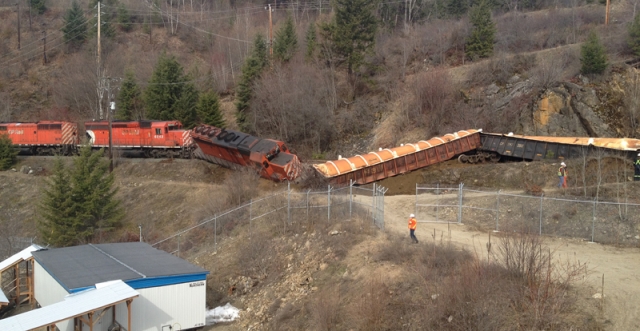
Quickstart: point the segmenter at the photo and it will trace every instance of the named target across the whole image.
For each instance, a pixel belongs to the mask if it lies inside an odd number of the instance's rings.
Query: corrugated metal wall
[[[171,325],[173,330],[181,330],[197,327],[204,326],[206,305],[206,280],[144,289],[136,289],[140,294],[139,298],[134,299],[132,305],[132,330],[139,331],[162,331],[163,325],[167,331]],[[116,320],[122,325],[126,327],[127,323],[127,312],[126,305],[122,304],[117,306],[116,313]]]

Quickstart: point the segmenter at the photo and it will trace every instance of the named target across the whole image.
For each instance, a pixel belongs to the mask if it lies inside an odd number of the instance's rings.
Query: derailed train
[[[510,160],[523,160],[530,161],[547,159],[560,160],[583,157],[595,149],[621,153],[629,159],[634,159],[640,150],[640,140],[627,138],[593,138],[526,136],[521,135],[485,133],[480,129],[462,131],[411,144],[403,144],[402,146],[350,157],[313,165],[317,172],[330,182],[337,185],[342,185],[350,183],[365,184],[452,159],[457,156],[459,161],[465,163],[496,162],[503,158]]]
[[[201,124],[192,130],[184,130],[180,121],[114,121],[111,128],[112,143],[115,149],[140,152],[144,157],[175,157],[190,158],[194,156],[231,169],[247,167],[253,169],[263,177],[274,181],[295,180],[305,174],[305,169],[315,169],[315,173],[335,185],[356,184],[365,184],[411,171],[455,158],[464,163],[496,162],[503,158],[514,160],[570,159],[582,157],[595,149],[621,153],[630,159],[635,158],[640,148],[640,140],[627,138],[593,138],[526,136],[521,135],[485,133],[480,130],[465,130],[393,148],[380,149],[376,152],[330,161],[305,167],[295,153],[282,141],[258,138],[241,132]],[[109,122],[84,122],[84,131],[79,131],[77,123],[57,121],[41,121],[34,123],[0,123],[0,134],[7,134],[15,145],[37,155],[71,155],[77,152],[82,143],[79,137],[86,136],[85,143],[95,148],[109,147]]]

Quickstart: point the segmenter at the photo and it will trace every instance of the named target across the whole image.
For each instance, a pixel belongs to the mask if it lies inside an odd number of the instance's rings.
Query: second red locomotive
[[[175,157],[190,158],[193,146],[193,142],[190,136],[190,131],[182,129],[182,124],[178,121],[116,121],[112,122],[112,143],[115,149],[140,151],[147,157]],[[85,122],[86,136],[92,146],[98,148],[108,148],[109,144],[109,129],[108,122],[104,121],[98,122]]]

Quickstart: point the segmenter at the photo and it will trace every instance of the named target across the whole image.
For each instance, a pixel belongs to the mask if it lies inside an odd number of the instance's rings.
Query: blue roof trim
[[[169,276],[146,278],[142,278],[126,281],[124,282],[134,289],[140,289],[163,286],[206,280],[206,277],[209,272],[208,271],[203,273],[183,275]]]
[[[171,285],[206,280],[206,276],[210,273],[208,272],[202,273],[185,275],[165,276],[160,277],[140,278],[131,280],[123,281],[128,285],[134,289],[139,289],[148,288]],[[83,291],[89,289],[95,288],[95,286],[89,286],[87,287],[77,288],[67,292],[71,293],[75,293]]]
[[[95,289],[95,286],[89,286],[87,287],[77,288],[70,291],[68,292],[71,294],[76,293],[87,290],[91,289]]]

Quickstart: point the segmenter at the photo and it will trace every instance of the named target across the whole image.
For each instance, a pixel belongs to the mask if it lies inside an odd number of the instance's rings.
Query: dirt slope
[[[587,284],[593,286],[593,294],[600,292],[603,274],[604,278],[605,307],[604,312],[605,317],[610,323],[610,330],[636,330],[640,328],[640,276],[638,272],[640,268],[640,251],[636,248],[617,248],[579,240],[559,238],[547,238],[547,244],[557,252],[557,257],[562,259],[579,260],[587,263],[593,272],[586,277]],[[486,244],[488,240],[488,233],[471,231],[463,225],[453,225],[429,223],[430,219],[421,219],[417,231],[418,239],[425,241],[433,241],[432,234],[435,228],[438,239],[442,234],[446,239],[449,228],[451,232],[451,240],[457,244],[470,250],[486,258]],[[408,234],[406,222],[407,212],[413,210],[414,196],[399,195],[385,197],[385,228],[389,231]]]

